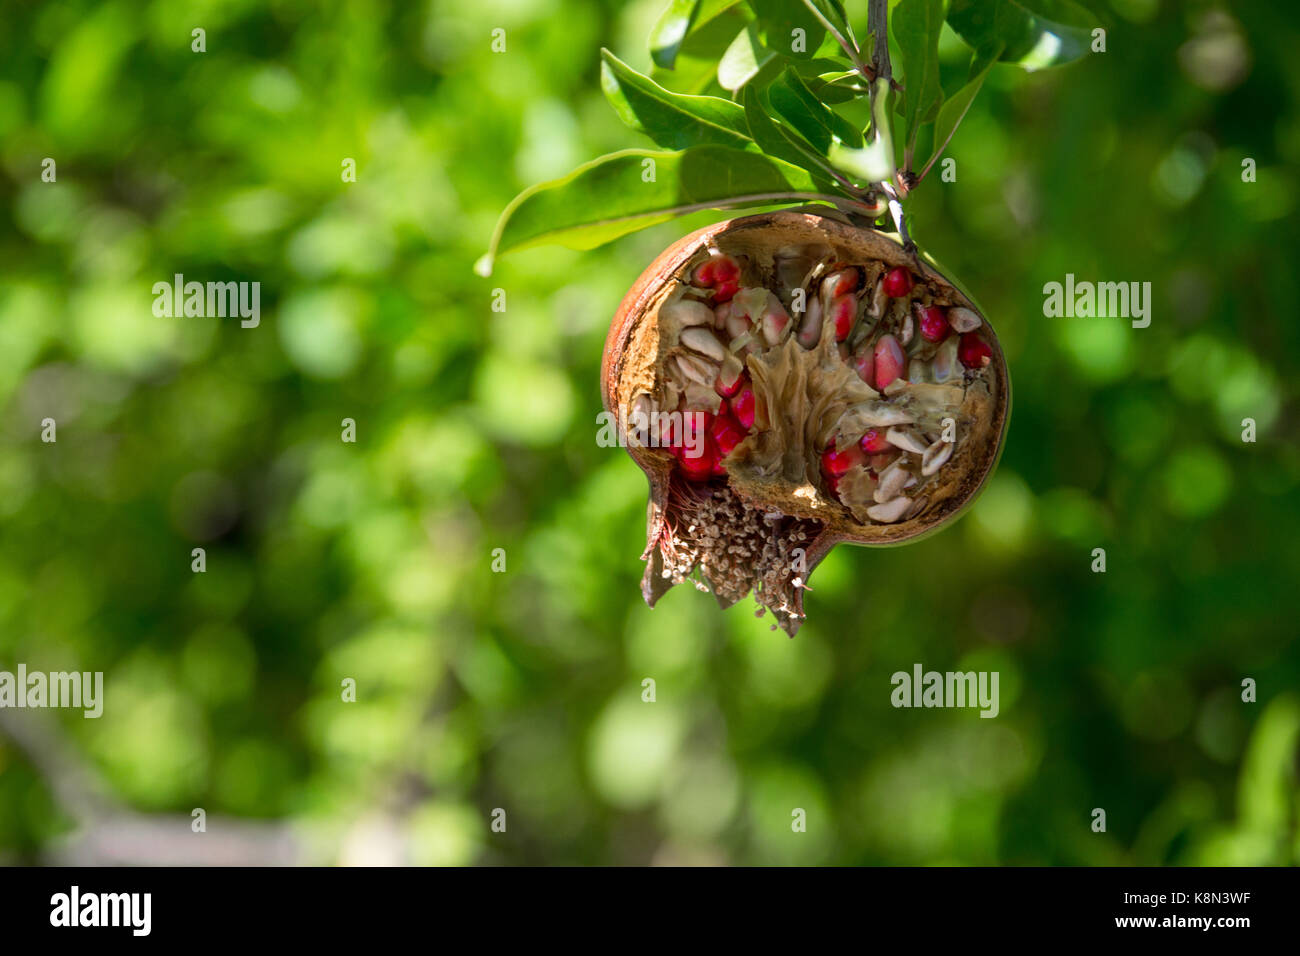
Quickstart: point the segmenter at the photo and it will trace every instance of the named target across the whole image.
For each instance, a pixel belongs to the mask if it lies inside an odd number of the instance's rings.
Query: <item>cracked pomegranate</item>
[[[940,273],[909,255],[891,236],[855,226],[832,212],[803,210],[744,217],[700,230],[666,250],[628,292],[610,328],[601,379],[606,408],[616,414],[629,451],[648,476],[651,490],[642,592],[651,607],[667,589],[688,579],[728,607],[749,593],[793,636],[804,616],[802,592],[814,567],[837,542],[888,546],[917,538],[951,521],[972,500],[996,464],[1009,413],[1009,380],[997,337],[972,302]]]

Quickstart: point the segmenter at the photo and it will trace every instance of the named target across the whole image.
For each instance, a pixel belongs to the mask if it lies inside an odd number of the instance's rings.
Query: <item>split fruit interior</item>
[[[606,346],[602,382],[606,408],[619,418],[621,439],[651,481],[643,594],[651,606],[672,586],[688,579],[727,607],[749,594],[792,636],[804,617],[802,593],[812,569],[837,542],[887,546],[913,539],[951,521],[973,498],[996,465],[1009,410],[1009,384],[1002,352],[987,320],[948,279],[904,251],[894,237],[807,209],[745,217],[702,229],[667,249],[631,288],[615,317]]]

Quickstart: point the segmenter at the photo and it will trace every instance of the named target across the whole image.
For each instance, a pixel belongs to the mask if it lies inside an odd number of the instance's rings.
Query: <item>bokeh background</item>
[[[622,293],[661,247],[714,215],[664,225],[588,254],[544,248],[504,258],[490,279],[472,273],[500,211],[517,190],[610,150],[645,144],[621,126],[598,90],[599,46],[647,70],[646,34],[664,1],[1,1],[0,62],[0,669],[104,671],[105,714],[0,710],[0,862],[262,862],[468,864],[1286,864],[1300,861],[1300,673],[1295,606],[1300,563],[1295,401],[1300,63],[1296,10],[1289,4],[1095,0],[1109,49],[1057,72],[997,68],[953,144],[957,181],[927,180],[911,201],[915,235],[987,308],[1007,349],[1016,392],[1001,468],[972,513],[937,537],[894,551],[839,548],[813,576],[806,627],[791,641],[744,604],[720,614],[710,597],[679,587],[651,613],[639,599],[646,480],[625,454],[595,445],[602,338]],[[1001,716],[890,707],[891,673],[924,667],[1001,672]],[[1042,317],[1042,286],[1070,272],[1082,279],[1152,282],[1153,323]],[[179,272],[191,279],[261,282],[261,327],[224,318],[155,318],[151,286]],[[44,417],[57,419],[57,444],[39,441]],[[207,549],[207,573],[191,573],[192,548]],[[40,181],[42,158],[57,160],[57,183]],[[792,809],[807,811],[807,833],[791,832]],[[492,29],[506,29],[507,52],[491,52]],[[343,418],[356,420],[356,444],[340,441]],[[1242,679],[1258,681],[1258,701],[1242,702]],[[193,28],[205,28],[207,53],[191,52]],[[1107,549],[1107,573],[1090,571],[1096,547]],[[1106,809],[1107,832],[1091,831],[1093,808]],[[340,700],[345,677],[357,681],[357,702]],[[846,3],[864,33],[865,0]]]

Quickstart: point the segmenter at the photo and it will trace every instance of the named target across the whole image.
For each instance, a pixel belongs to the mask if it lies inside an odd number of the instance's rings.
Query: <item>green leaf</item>
[[[865,147],[857,149],[833,142],[827,156],[835,167],[856,177],[859,183],[878,182],[892,182],[895,171],[895,161],[889,120],[891,91],[889,82],[879,77],[876,82],[876,94],[874,99],[872,129],[874,134],[872,140]]]
[[[793,3],[788,0],[751,0],[751,5],[757,14],[760,31],[767,47],[791,58],[810,59],[815,55],[826,33],[825,27],[813,12],[801,3]],[[797,42],[801,49],[795,49]]]
[[[894,162],[891,148],[887,137],[878,137],[863,148],[855,149],[837,143],[832,145],[829,151],[829,159],[835,167],[854,177],[860,184],[872,182],[892,181],[894,170]]]
[[[718,81],[723,88],[735,92],[766,71],[772,70],[779,63],[776,53],[762,44],[756,24],[751,23],[738,33],[718,64]]]
[[[980,67],[978,57],[972,67],[979,70],[964,86],[943,103],[935,123],[934,142],[934,153],[927,162],[923,173],[928,170],[944,151],[980,89],[989,71],[996,62],[996,57],[991,57]]]
[[[806,81],[822,75],[836,75],[855,76],[861,82],[866,83],[865,79],[858,73],[846,57],[823,56],[807,61],[792,61],[787,65],[790,70],[798,75]]]
[[[903,96],[904,134],[903,139],[910,156],[920,126],[942,98],[939,74],[938,43],[944,20],[944,0],[901,0],[893,11],[890,23],[904,73],[905,86]]]
[[[638,230],[701,209],[762,205],[811,198],[820,191],[811,176],[800,168],[761,154],[718,146],[698,146],[681,152],[628,150],[606,155],[582,166],[564,178],[531,187],[516,197],[501,215],[489,251],[475,267],[481,276],[490,274],[495,258],[506,252],[552,242],[584,251]]]
[[[1078,59],[1089,52],[1092,30],[1099,25],[1090,12],[1071,0],[951,0],[947,21],[955,32],[980,55],[1001,44],[1000,61],[1015,63],[1030,71],[1055,66]]]
[[[823,154],[798,133],[773,119],[771,106],[757,89],[751,86],[745,88],[742,98],[751,136],[763,153],[780,159],[808,170],[825,187],[833,187],[835,171]]]
[[[836,68],[831,70],[810,74],[800,71],[808,87],[821,102],[828,105],[843,103],[867,95],[866,81],[857,70]]]
[[[672,69],[683,44],[689,36],[704,28],[722,14],[740,4],[743,0],[672,0],[651,32],[650,41],[651,56],[656,65],[664,69]]]
[[[856,127],[830,109],[813,94],[797,74],[788,69],[768,88],[768,98],[777,113],[812,144],[820,153],[825,154],[834,140],[858,149],[863,145],[861,133]]]
[[[651,31],[650,38],[650,47],[652,59],[658,66],[668,69],[672,68],[681,45],[689,32],[700,5],[700,0],[672,0]]]
[[[621,119],[631,128],[646,134],[658,145],[666,148],[681,149],[696,145],[716,144],[744,148],[751,145],[744,110],[737,104],[719,97],[690,95],[671,92],[634,70],[607,50],[602,49],[601,81],[605,95]]]
[[[707,22],[697,21],[679,49],[672,70],[655,66],[649,75],[658,84],[675,92],[694,94],[711,93],[717,86],[717,64],[740,30],[754,18],[747,6],[742,4],[727,9]]]

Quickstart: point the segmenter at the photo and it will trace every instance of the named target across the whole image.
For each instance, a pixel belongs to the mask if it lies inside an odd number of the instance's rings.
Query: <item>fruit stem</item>
[[[888,207],[900,237],[903,241],[905,250],[910,254],[914,254],[916,250],[916,244],[911,240],[906,223],[906,218],[899,195],[893,184],[882,182],[880,185],[888,200]]]

